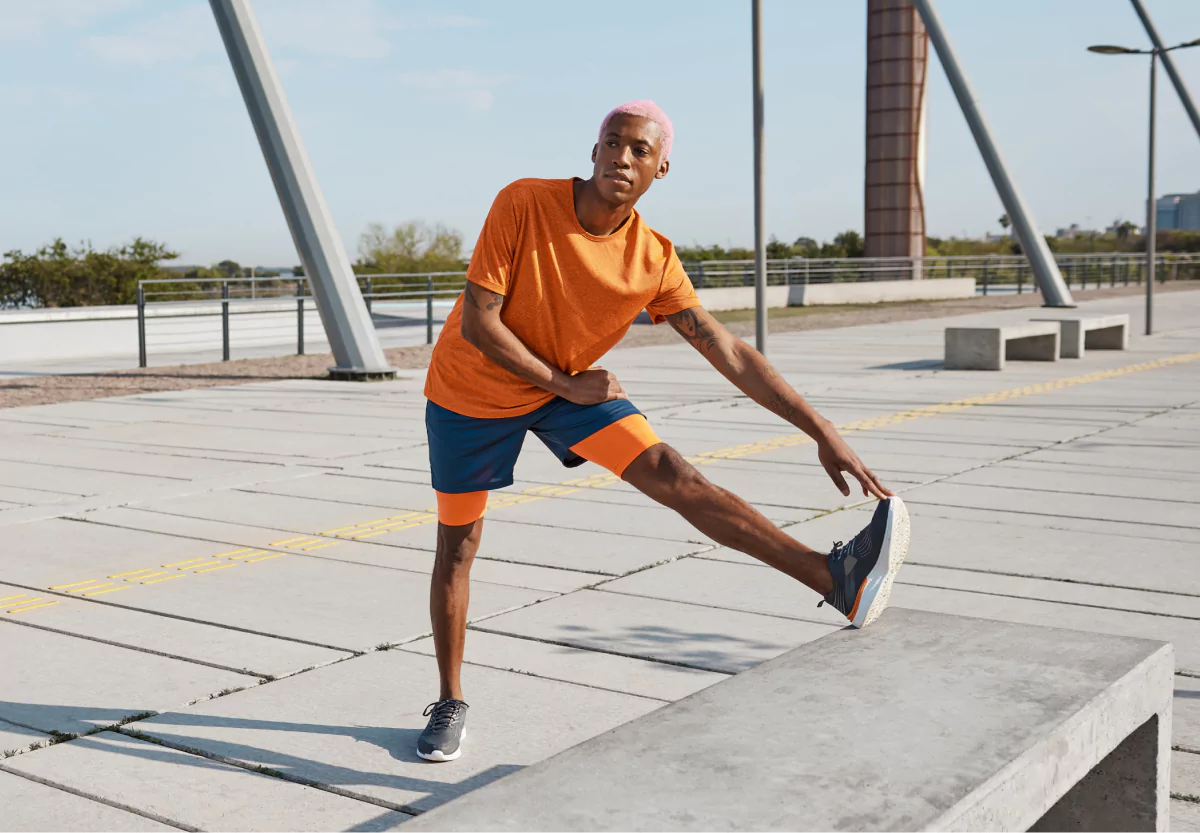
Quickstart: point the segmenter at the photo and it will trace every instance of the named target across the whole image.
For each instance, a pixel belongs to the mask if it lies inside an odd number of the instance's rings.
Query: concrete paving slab
[[[1171,788],[1173,792],[1200,800],[1200,753],[1191,753],[1176,750],[1172,752]]]
[[[1039,450],[1023,458],[1031,461],[1068,463],[1084,465],[1100,465],[1118,468],[1145,469],[1193,473],[1200,469],[1200,452],[1185,453],[1179,449],[1160,448],[1144,445],[1133,447],[1128,443],[1107,442],[1100,437],[1081,442]]]
[[[142,424],[113,426],[80,431],[57,432],[56,436],[98,443],[120,443],[164,449],[178,448],[212,452],[246,452],[291,457],[322,459],[391,448],[394,443],[388,439],[233,427],[227,426],[193,425],[182,431],[178,425],[161,422],[147,422]]]
[[[67,497],[85,496],[105,492],[159,486],[172,487],[180,482],[178,478],[155,477],[25,462],[0,461],[0,483],[6,484],[5,488],[14,488]]]
[[[937,589],[897,583],[893,587],[892,604],[913,609],[990,619],[1136,637],[1171,642],[1175,646],[1177,671],[1200,675],[1200,621],[1117,610],[1100,609],[1028,599],[1017,599],[980,593]]]
[[[115,474],[138,475],[179,480],[204,479],[229,475],[237,473],[270,472],[276,470],[276,466],[237,460],[167,454],[147,453],[146,449],[132,448],[125,449],[103,448],[51,437],[23,439],[21,443],[5,443],[0,452],[0,459],[10,462],[21,462]]]
[[[1193,750],[1200,750],[1200,678],[1176,675],[1172,730],[1174,742]]]
[[[463,668],[464,688],[471,707],[463,757],[450,765],[429,764],[415,755],[416,738],[426,722],[420,710],[437,695],[436,662],[431,658],[398,650],[374,653],[322,669],[138,723],[140,731],[170,743],[201,750],[418,810],[426,810],[659,707],[658,701],[471,665]]]
[[[246,685],[253,677],[36,629],[2,624],[6,629],[0,644],[0,665],[16,672],[0,675],[0,719],[47,731],[83,733],[97,726],[109,725],[135,714],[179,707],[222,690]]]
[[[666,701],[674,701],[726,678],[725,674],[694,669],[475,630],[468,633],[465,661],[474,664]],[[401,649],[434,657],[432,637],[405,644]]]
[[[927,587],[936,587],[1073,604],[1170,616],[1200,621],[1200,595],[1191,595],[1174,592],[1157,592],[1105,586],[1097,581],[1081,583],[1012,576],[980,571],[907,564],[898,582]]]
[[[1200,831],[1200,803],[1195,802],[1172,799],[1170,813],[1170,831]]]
[[[681,602],[707,607],[714,611],[733,610],[761,614],[837,627],[846,625],[845,618],[828,606],[818,608],[821,597],[794,579],[760,563],[742,564],[725,561],[694,558],[686,558],[601,584],[596,591]]]
[[[222,544],[227,549],[251,547],[334,561],[344,561],[389,569],[428,574],[432,571],[434,556],[432,549],[418,549],[381,542],[383,537],[360,541],[303,536],[298,538],[288,531],[168,515],[134,508],[114,508],[84,515],[88,522],[174,535]],[[564,568],[553,568],[499,561],[482,556],[477,558],[472,569],[472,578],[483,582],[557,592],[569,592],[602,580],[603,576]],[[431,531],[425,544],[431,548],[434,544],[433,525],[425,527]]]
[[[314,788],[257,773],[116,733],[107,732],[55,746],[43,755],[22,756],[9,762],[9,768],[203,830],[277,831],[385,830],[409,819],[409,815]]]
[[[0,772],[0,806],[4,807],[3,824],[6,830],[25,831],[174,831],[174,827],[6,772]]]
[[[29,488],[0,485],[0,501],[17,505],[41,505],[58,502],[76,497],[75,495],[58,492],[33,489]]]
[[[831,626],[729,610],[717,612],[704,606],[585,590],[478,623],[475,629],[631,656],[664,661],[707,670],[735,673],[837,629]]]
[[[349,653],[158,615],[116,606],[95,604],[89,600],[39,594],[35,591],[0,583],[0,597],[19,595],[32,599],[40,597],[55,603],[50,607],[29,609],[27,613],[19,606],[24,599],[12,599],[0,606],[0,622],[49,629],[68,634],[220,666],[228,670],[242,671],[262,676],[281,676],[301,669],[347,657]],[[257,681],[248,677],[243,684],[252,684]]]
[[[1028,489],[1040,491],[1065,492],[1193,503],[1200,502],[1200,498],[1193,484],[1200,483],[1200,473],[1194,478],[1184,479],[1172,473],[1142,475],[1120,471],[1062,464],[1030,463],[1019,459],[999,463],[950,478],[948,482]]]
[[[13,754],[27,751],[30,745],[35,743],[41,744],[51,740],[48,734],[0,720],[0,765]]]
[[[1143,498],[1113,497],[1064,492],[1049,492],[942,482],[905,490],[904,499],[911,504],[934,504],[1022,513],[1044,516],[1115,521],[1137,524],[1200,528],[1200,521],[1193,503],[1171,503]]]

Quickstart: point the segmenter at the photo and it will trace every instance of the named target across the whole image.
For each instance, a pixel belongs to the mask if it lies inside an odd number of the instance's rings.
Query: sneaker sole
[[[887,606],[894,579],[907,554],[910,537],[910,521],[907,507],[899,497],[891,497],[890,502],[888,522],[879,560],[864,584],[857,612],[851,623],[853,627],[863,628],[875,621]]]
[[[445,754],[439,749],[427,754],[422,752],[418,749],[417,753],[419,757],[425,760],[435,762],[447,762],[455,760],[461,756],[462,752],[462,743],[465,739],[466,735],[466,730],[464,726],[460,739],[459,747],[453,753]]]

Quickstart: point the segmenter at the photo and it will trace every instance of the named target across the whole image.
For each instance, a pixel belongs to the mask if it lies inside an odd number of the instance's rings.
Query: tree
[[[231,260],[223,260],[211,268],[218,274],[225,277],[235,277],[242,276],[244,271],[240,264]]]
[[[431,227],[420,221],[408,221],[389,230],[379,223],[371,223],[360,236],[358,249],[360,257],[355,265],[356,271],[381,274],[396,274],[463,271],[467,265],[462,253],[462,235],[439,223]]]
[[[772,236],[764,249],[767,259],[786,259],[793,256],[793,252],[792,247]]]
[[[26,308],[129,304],[136,301],[138,281],[164,278],[168,276],[159,263],[179,256],[164,245],[138,237],[126,245],[98,252],[89,242],[71,250],[60,237],[27,256],[18,249],[5,253],[5,262],[0,263],[0,307]]]

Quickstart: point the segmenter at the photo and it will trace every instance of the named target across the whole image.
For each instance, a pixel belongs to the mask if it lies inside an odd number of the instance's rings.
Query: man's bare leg
[[[743,499],[711,483],[674,449],[663,442],[644,451],[623,471],[622,478],[657,502],[675,510],[700,531],[719,543],[752,556],[796,579],[822,595],[830,594],[833,585],[826,554],[817,552],[790,537]]]
[[[430,610],[434,642],[440,677],[439,701],[449,698],[463,700],[460,675],[464,652],[467,615],[469,600],[469,572],[481,540],[483,522],[481,518],[472,524],[460,526],[438,525],[437,553],[431,581]]]

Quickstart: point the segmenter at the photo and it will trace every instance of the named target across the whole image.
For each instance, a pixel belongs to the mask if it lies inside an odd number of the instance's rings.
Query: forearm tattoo
[[[698,350],[703,352],[718,345],[719,337],[711,326],[697,315],[695,309],[686,309],[667,318],[674,329]]]
[[[769,409],[790,423],[794,421],[798,409],[789,399],[786,393],[777,393],[770,403]]]
[[[505,296],[499,293],[481,288],[477,290],[482,293],[486,292],[490,299],[486,306],[486,310],[490,311],[498,307],[502,306]],[[464,292],[466,303],[470,304],[473,308],[481,310],[485,309],[475,296],[475,290],[472,286],[468,286]]]

